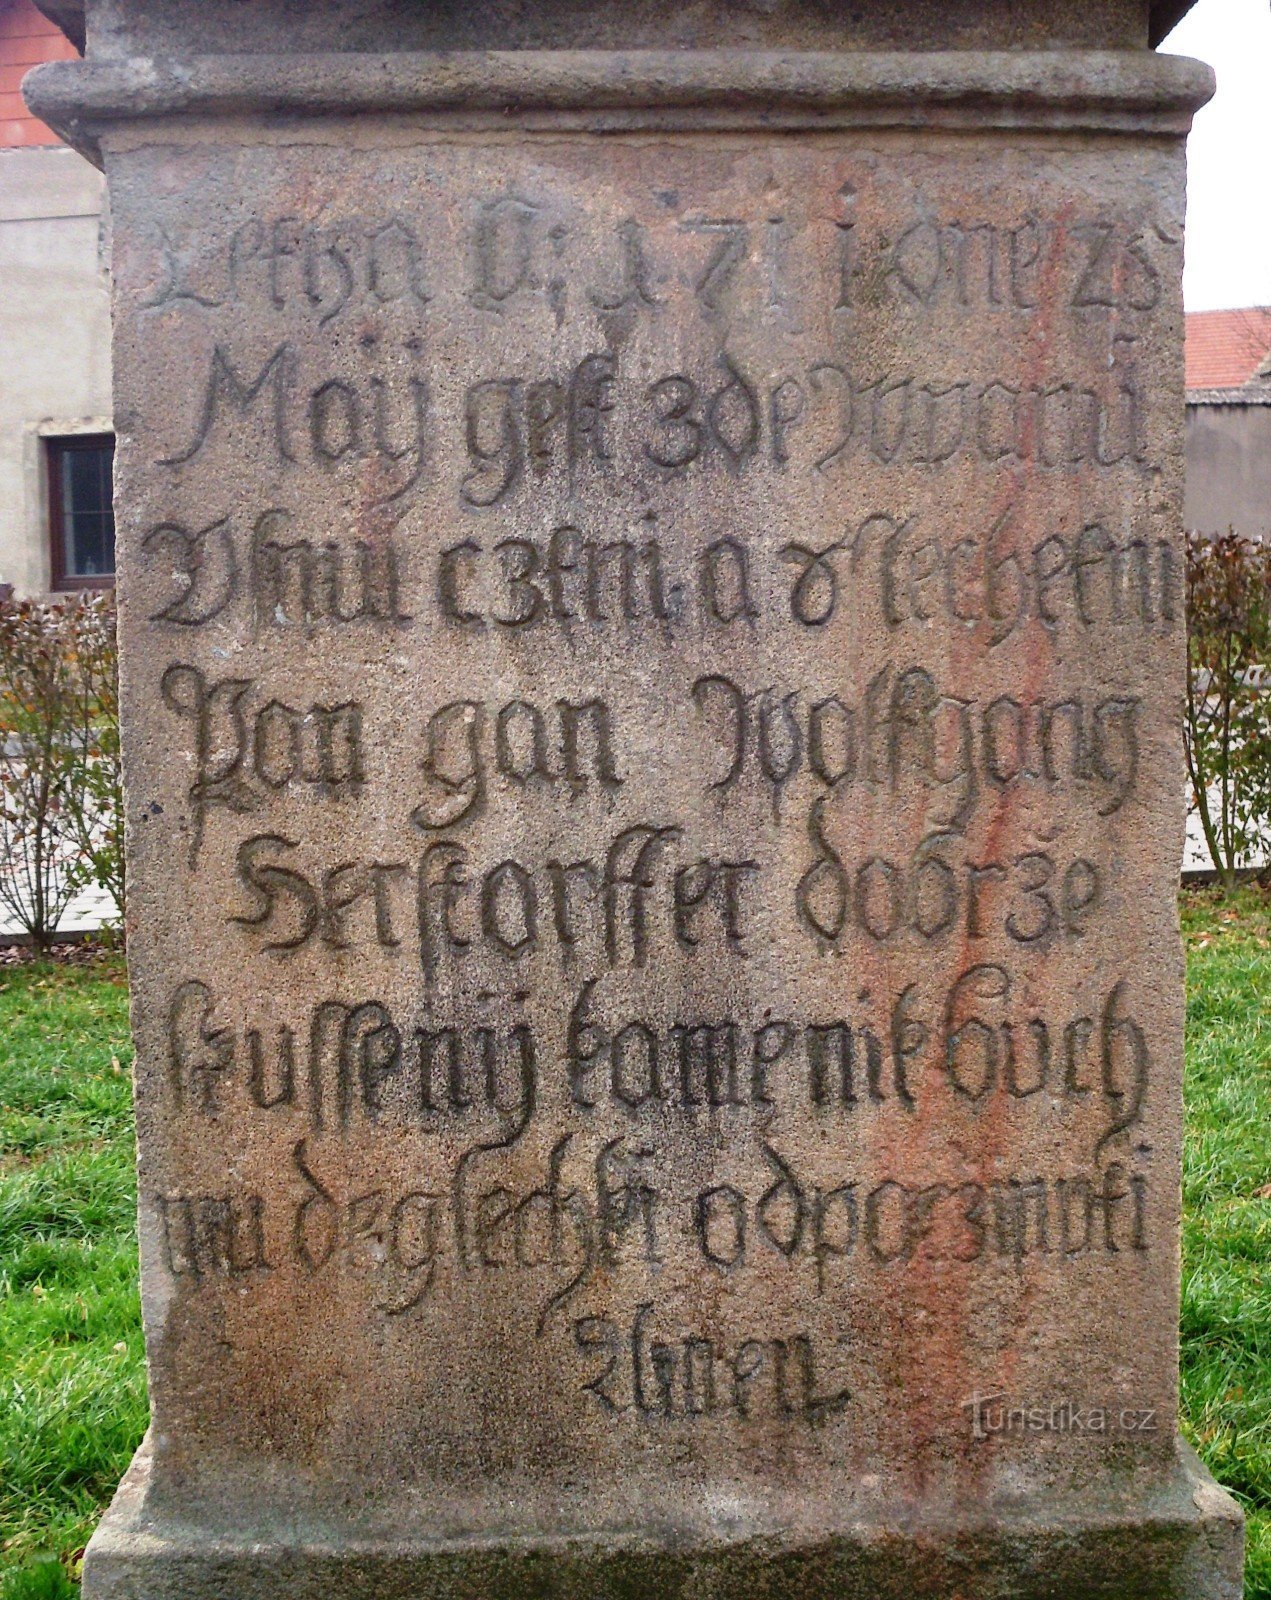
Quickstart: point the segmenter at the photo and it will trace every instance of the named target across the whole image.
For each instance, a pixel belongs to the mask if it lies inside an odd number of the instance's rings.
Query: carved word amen
[[[685,1422],[722,1412],[744,1417],[767,1414],[817,1427],[842,1414],[852,1400],[847,1385],[823,1390],[819,1376],[816,1346],[807,1332],[780,1338],[743,1337],[729,1345],[699,1335],[653,1338],[649,1325],[655,1313],[652,1302],[639,1305],[628,1329],[606,1314],[576,1318],[573,1326],[576,1346],[586,1356],[605,1364],[581,1385],[609,1418],[625,1414],[644,1419],[674,1419]]]

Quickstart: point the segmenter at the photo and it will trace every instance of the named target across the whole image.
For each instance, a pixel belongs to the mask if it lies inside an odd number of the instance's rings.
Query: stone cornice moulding
[[[22,88],[32,112],[99,165],[101,140],[109,131],[172,117],[256,117],[275,119],[383,114],[408,116],[433,127],[460,130],[710,131],[829,130],[856,128],[1053,131],[1182,135],[1214,89],[1214,74],[1203,62],[1145,51],[857,52],[784,52],[725,49],[698,51],[589,51],[407,52],[389,54],[206,55],[167,65],[144,59],[47,63],[27,75]]]

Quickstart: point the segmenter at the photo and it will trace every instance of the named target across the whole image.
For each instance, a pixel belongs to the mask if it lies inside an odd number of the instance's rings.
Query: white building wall
[[[11,583],[21,596],[46,592],[50,582],[47,481],[43,439],[48,436],[112,430],[108,264],[108,232],[102,216],[103,186],[101,175],[75,152],[60,146],[0,149],[0,582]]]
[[[1189,404],[1187,408],[1185,526],[1216,537],[1231,532],[1271,541],[1271,393],[1263,392],[1261,403]]]

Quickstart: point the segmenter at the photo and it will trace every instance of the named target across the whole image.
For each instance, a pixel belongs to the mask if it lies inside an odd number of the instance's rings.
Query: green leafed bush
[[[6,600],[0,604],[0,904],[42,951],[50,947],[70,900],[92,883],[109,893],[122,919],[125,889],[115,610],[112,596],[85,595],[63,603]]]
[[[1271,651],[1271,547],[1233,533],[1216,540],[1192,533],[1187,544],[1187,606],[1189,663],[1185,726],[1187,762],[1193,801],[1212,860],[1228,893],[1235,885],[1237,869],[1266,849],[1271,839]]]

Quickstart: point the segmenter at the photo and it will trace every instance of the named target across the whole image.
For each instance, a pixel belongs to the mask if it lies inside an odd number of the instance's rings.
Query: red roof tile
[[[34,64],[75,56],[76,52],[56,26],[41,14],[30,0],[0,0],[0,147],[53,144],[60,142],[52,131],[29,114],[17,90],[21,79]]]
[[[1188,313],[1185,320],[1186,385],[1189,390],[1239,388],[1249,382],[1271,355],[1271,306]]]

